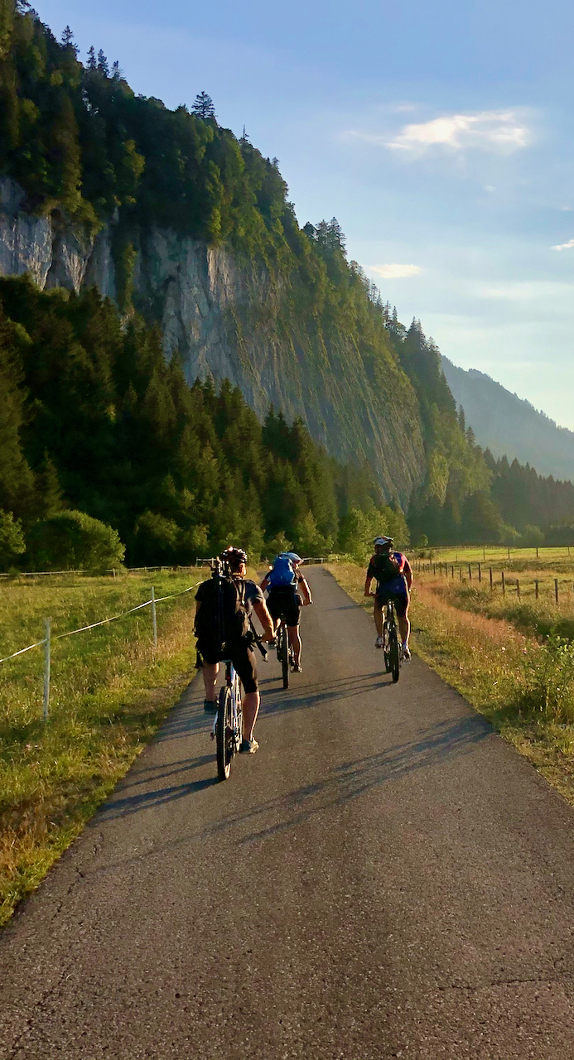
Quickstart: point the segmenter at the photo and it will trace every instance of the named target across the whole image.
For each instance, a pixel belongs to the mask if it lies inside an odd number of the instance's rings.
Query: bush
[[[528,713],[544,714],[546,719],[565,724],[574,723],[574,643],[565,640],[554,634],[544,646],[531,649],[526,666],[526,677],[525,688],[520,697],[519,706]]]
[[[14,519],[13,513],[0,510],[0,569],[4,570],[11,565],[15,557],[24,553],[26,549],[20,521]]]
[[[122,564],[125,550],[117,532],[110,526],[82,512],[73,510],[60,512],[46,519],[38,521],[32,528],[27,537],[27,563],[31,570],[42,570],[87,569],[91,570],[108,569]]]

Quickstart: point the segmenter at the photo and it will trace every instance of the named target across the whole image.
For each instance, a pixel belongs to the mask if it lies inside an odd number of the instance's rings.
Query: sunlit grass
[[[97,805],[111,790],[161,722],[191,675],[194,658],[193,619],[194,595],[194,591],[157,605],[158,651],[153,650],[151,607],[88,632],[52,642],[50,713],[46,724],[42,720],[43,648],[37,648],[0,666],[0,922],[7,921],[16,903],[36,886],[52,862],[78,833]],[[51,616],[53,636],[120,613],[150,598],[152,579],[157,598],[182,591],[205,577],[205,571],[185,571],[103,578],[65,578],[30,584],[5,583],[0,586],[0,657],[44,637],[44,619]]]

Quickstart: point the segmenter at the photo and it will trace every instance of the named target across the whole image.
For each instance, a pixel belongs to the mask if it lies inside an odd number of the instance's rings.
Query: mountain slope
[[[441,362],[443,371],[450,389],[458,405],[462,405],[467,423],[475,433],[478,444],[483,448],[488,448],[497,459],[505,455],[510,461],[516,458],[522,464],[528,463],[542,475],[551,475],[556,479],[574,481],[574,433],[558,426],[555,422],[537,410],[528,402],[511,393],[488,376],[474,369],[466,370],[457,367],[442,355]]]

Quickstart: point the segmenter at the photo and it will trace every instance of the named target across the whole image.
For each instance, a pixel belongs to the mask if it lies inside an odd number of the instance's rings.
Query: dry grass
[[[54,643],[49,722],[42,721],[42,648],[0,665],[1,718],[0,723],[0,925],[9,918],[17,902],[35,888],[53,862],[79,832],[102,799],[106,797],[157,728],[192,675],[194,644],[192,633],[193,591],[158,606],[158,652],[153,651],[150,608],[105,626]],[[198,572],[154,574],[114,579],[53,580],[48,584],[3,584],[0,590],[0,657],[42,637],[44,616],[52,616],[55,635],[126,610],[149,598],[152,576],[157,597],[179,592],[205,575]]]
[[[493,723],[504,738],[511,742],[574,805],[574,665],[569,645],[558,645],[558,652],[520,631],[501,614],[495,615],[462,609],[460,599],[451,602],[443,579],[417,576],[411,609],[413,650]],[[365,570],[350,563],[328,567],[351,597],[371,611],[371,604],[362,595]]]

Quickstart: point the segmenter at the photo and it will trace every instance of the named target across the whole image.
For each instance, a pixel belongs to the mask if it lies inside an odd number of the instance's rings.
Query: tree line
[[[93,288],[79,295],[58,289],[43,293],[26,277],[0,280],[0,382],[3,398],[0,408],[0,562],[6,567],[22,565],[33,570],[73,565],[111,565],[125,554],[129,565],[190,564],[199,556],[214,555],[231,541],[241,543],[255,559],[292,545],[306,555],[324,554],[338,547],[366,549],[373,534],[390,530],[406,544],[409,535],[403,513],[386,505],[367,467],[341,465],[316,444],[300,419],[288,424],[280,410],[270,409],[262,424],[237,389],[225,380],[218,388],[211,379],[188,386],[177,356],[166,362],[160,331],[134,316],[126,325],[116,306]],[[80,550],[86,534],[96,538],[93,552]],[[111,528],[105,543],[102,526]]]

